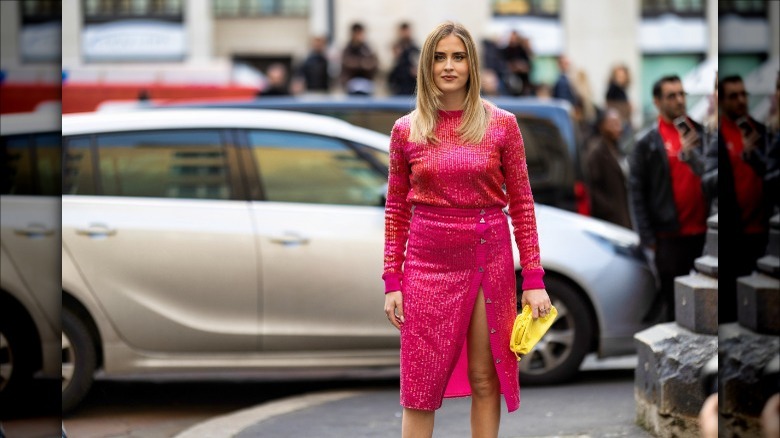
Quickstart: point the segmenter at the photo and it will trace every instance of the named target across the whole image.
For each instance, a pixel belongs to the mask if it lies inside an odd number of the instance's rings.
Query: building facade
[[[419,45],[429,29],[445,19],[465,23],[477,40],[492,39],[503,45],[513,29],[529,39],[534,53],[532,79],[537,84],[552,84],[558,75],[556,56],[564,54],[587,81],[594,104],[603,106],[610,69],[619,63],[627,66],[633,79],[627,92],[636,109],[634,119],[636,126],[655,116],[650,91],[653,82],[662,75],[672,73],[683,77],[690,94],[689,104],[695,117],[705,114],[716,70],[745,75],[772,68],[780,56],[778,26],[780,3],[748,0],[735,1],[701,0],[428,0],[423,2],[412,0],[379,1],[345,0],[66,0],[62,2],[61,47],[62,75],[67,83],[122,83],[195,84],[263,86],[263,74],[272,63],[282,63],[291,72],[307,55],[313,36],[327,38],[332,77],[338,75],[340,52],[348,41],[350,24],[360,22],[365,25],[367,42],[378,55],[380,67],[378,94],[385,93],[384,80],[393,63],[392,47],[400,22],[408,22]],[[31,44],[20,44],[16,39],[10,52],[4,47],[1,66],[7,81],[35,76],[27,73],[55,55]],[[21,30],[22,39],[43,41],[35,33],[52,35],[57,32],[36,29],[21,11],[47,7],[59,2],[41,1],[3,2],[3,33]]]

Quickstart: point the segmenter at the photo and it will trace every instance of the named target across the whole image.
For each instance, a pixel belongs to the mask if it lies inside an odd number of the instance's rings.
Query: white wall
[[[566,0],[562,7],[562,21],[565,37],[564,52],[570,60],[574,69],[583,69],[587,72],[595,103],[600,106],[604,104],[610,71],[615,64],[622,63],[628,66],[632,80],[628,93],[630,99],[635,105],[634,116],[642,116],[638,110],[639,94],[639,80],[641,61],[637,38],[641,12],[639,0],[590,0],[586,1],[576,0]],[[635,118],[635,124],[639,125],[640,121]]]

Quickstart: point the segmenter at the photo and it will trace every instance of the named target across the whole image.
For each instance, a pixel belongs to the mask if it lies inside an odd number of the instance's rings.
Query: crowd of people
[[[686,114],[686,91],[679,76],[664,76],[655,82],[651,95],[659,117],[640,133],[635,133],[632,121],[634,106],[627,95],[632,75],[625,64],[614,65],[610,73],[602,106],[597,105],[584,70],[574,68],[566,55],[557,56],[558,76],[552,85],[533,82],[534,54],[529,39],[516,31],[511,31],[503,44],[498,37],[483,39],[480,49],[483,96],[531,96],[559,98],[570,102],[583,145],[582,155],[591,215],[637,231],[643,245],[654,257],[668,319],[674,319],[674,277],[688,273],[703,250],[707,228],[707,218],[720,209],[721,230],[720,239],[724,242],[738,241],[746,244],[746,252],[734,257],[733,263],[721,263],[721,295],[736,299],[736,278],[750,272],[766,247],[768,220],[774,206],[769,200],[778,198],[778,146],[777,95],[771,118],[763,123],[749,117],[745,85],[739,76],[724,77],[716,84],[711,118],[700,125]],[[359,22],[350,27],[350,37],[339,57],[340,67],[335,75],[326,40],[320,36],[313,39],[310,54],[288,75],[284,65],[274,64],[267,69],[268,85],[263,95],[343,92],[347,94],[369,96],[378,94],[379,58],[366,39],[366,28]],[[396,39],[392,46],[393,64],[386,76],[385,91],[393,95],[415,95],[420,49],[415,42],[410,24],[405,22],[398,26]],[[735,306],[722,303],[720,321],[725,322],[736,320]]]

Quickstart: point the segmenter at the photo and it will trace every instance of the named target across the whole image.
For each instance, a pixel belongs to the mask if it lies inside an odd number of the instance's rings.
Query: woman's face
[[[437,44],[434,55],[433,72],[434,82],[438,89],[442,91],[445,95],[458,94],[462,94],[465,98],[466,90],[466,86],[469,79],[469,63],[466,48],[462,40],[453,33],[441,39]]]

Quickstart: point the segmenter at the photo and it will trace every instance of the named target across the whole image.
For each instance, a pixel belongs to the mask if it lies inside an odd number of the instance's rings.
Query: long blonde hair
[[[469,143],[479,143],[484,136],[489,120],[489,112],[480,95],[481,83],[480,75],[479,58],[474,41],[467,29],[461,24],[449,21],[438,25],[427,37],[422,48],[418,65],[416,108],[411,114],[410,140],[414,142],[428,142],[436,144],[440,141],[436,136],[435,130],[438,119],[438,111],[441,107],[440,98],[443,92],[435,85],[433,72],[434,56],[437,44],[442,39],[453,34],[461,39],[466,48],[469,71],[469,78],[466,85],[467,91],[464,103],[462,119],[457,131],[461,141]]]

